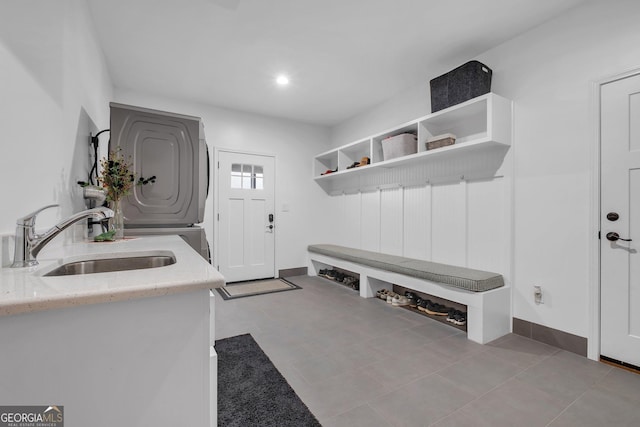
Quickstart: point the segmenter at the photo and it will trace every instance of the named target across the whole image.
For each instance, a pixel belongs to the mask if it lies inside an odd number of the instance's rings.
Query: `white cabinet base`
[[[209,289],[171,295],[7,316],[0,318],[0,342],[4,343],[0,363],[0,401],[4,405],[38,405],[47,404],[64,406],[65,425],[103,427],[122,425],[133,427],[206,426],[210,424],[210,368],[215,367],[210,358],[209,333]]]

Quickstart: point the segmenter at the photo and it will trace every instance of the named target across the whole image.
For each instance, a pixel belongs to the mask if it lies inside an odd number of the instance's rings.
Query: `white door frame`
[[[600,205],[601,183],[600,176],[601,172],[600,155],[601,141],[600,134],[601,130],[600,117],[600,89],[602,85],[640,74],[640,68],[635,68],[622,73],[603,78],[592,83],[591,117],[593,118],[592,135],[590,147],[590,160],[591,164],[590,183],[590,207],[589,229],[590,233],[589,246],[589,258],[590,262],[589,277],[589,330],[588,335],[587,358],[594,360],[599,360],[600,356],[601,331],[600,318],[601,285],[600,280],[600,240],[598,236],[600,229]]]
[[[214,179],[213,190],[214,201],[213,212],[213,265],[217,270],[219,267],[219,225],[218,216],[220,203],[219,198],[219,169],[218,164],[220,156],[220,152],[271,157],[274,159],[274,212],[276,211],[277,201],[277,157],[275,154],[260,152],[249,151],[220,147],[214,147],[214,157],[212,167],[215,171],[212,175]],[[278,235],[277,230],[274,233],[274,273],[276,278],[278,275],[278,262],[277,245]],[[276,215],[276,225],[278,219]]]

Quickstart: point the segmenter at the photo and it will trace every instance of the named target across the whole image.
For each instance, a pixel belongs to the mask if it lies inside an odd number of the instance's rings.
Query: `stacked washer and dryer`
[[[123,211],[125,222],[125,236],[162,235],[179,235],[210,263],[210,251],[204,230],[200,225],[204,220],[205,205],[209,190],[209,155],[204,134],[204,126],[201,118],[110,102],[110,151],[119,147],[124,156],[131,159],[134,169],[139,176],[147,178],[155,175],[156,179],[152,185],[135,186],[131,194],[124,200]]]

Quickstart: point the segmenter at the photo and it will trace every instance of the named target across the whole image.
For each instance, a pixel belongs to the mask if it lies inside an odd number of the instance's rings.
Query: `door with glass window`
[[[275,277],[275,272],[275,244],[274,190],[275,160],[272,156],[249,154],[225,151],[218,151],[218,210],[217,214],[218,228],[218,268],[227,283]]]

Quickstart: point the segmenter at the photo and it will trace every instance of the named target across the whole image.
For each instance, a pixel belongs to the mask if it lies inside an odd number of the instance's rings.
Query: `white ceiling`
[[[88,0],[98,34],[115,87],[323,125],[334,125],[374,106],[404,89],[428,80],[529,29],[584,1],[582,0],[110,0]],[[274,78],[280,72],[288,73],[292,83],[286,88],[275,87]]]

